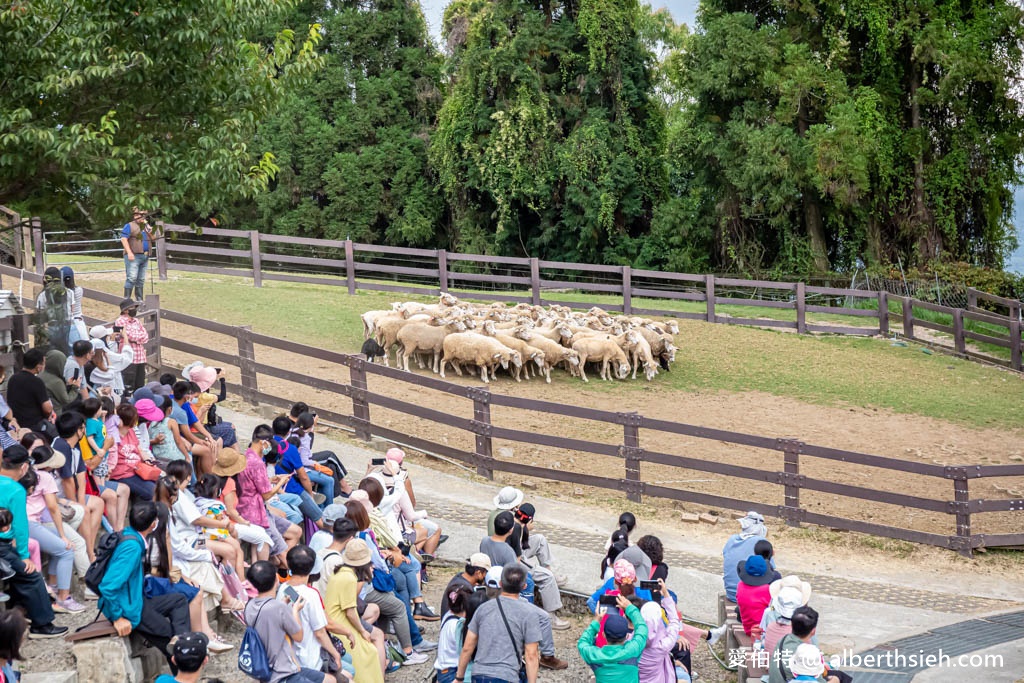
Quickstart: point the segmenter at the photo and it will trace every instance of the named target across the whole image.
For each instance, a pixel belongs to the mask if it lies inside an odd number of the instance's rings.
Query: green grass
[[[685,391],[760,391],[823,405],[851,405],[932,417],[977,427],[1018,428],[1024,420],[1024,383],[1018,375],[940,354],[926,355],[917,346],[895,347],[885,340],[840,336],[802,336],[785,332],[683,320],[676,344],[681,348],[671,372],[661,374],[652,385],[642,381],[619,383],[590,382],[589,389],[604,391],[648,391],[652,388]],[[169,281],[155,283],[163,306],[231,325],[249,324],[258,332],[346,352],[357,352],[362,342],[362,326],[358,315],[366,310],[388,308],[393,300],[416,300],[416,296],[362,291],[350,297],[343,287],[265,281],[262,289],[255,289],[250,279],[175,272]],[[113,276],[85,276],[83,285],[120,293],[121,282]],[[566,293],[552,297],[564,300],[595,300],[591,297]],[[750,315],[733,307],[720,307],[733,315]],[[775,309],[754,309],[761,313],[793,313]],[[559,373],[556,382],[577,382]]]

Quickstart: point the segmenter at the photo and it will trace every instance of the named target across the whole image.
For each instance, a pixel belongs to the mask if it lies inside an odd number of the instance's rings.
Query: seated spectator
[[[296,544],[301,537],[302,530],[286,518],[270,514],[268,504],[284,487],[289,479],[288,475],[275,477],[273,483],[267,474],[267,463],[265,459],[274,449],[273,435],[269,425],[257,425],[245,453],[244,463],[238,461],[230,454],[227,460],[218,459],[214,466],[214,473],[232,479],[235,485],[233,492],[228,484],[225,489],[225,498],[229,509],[234,508],[241,518],[266,530],[272,541],[271,555],[278,557]]]
[[[664,550],[663,545],[659,538],[651,535],[641,537],[636,544],[642,552],[651,562],[652,571],[649,580],[667,580],[669,567],[664,561]]]
[[[626,613],[624,617],[616,614],[608,616],[603,625],[603,632],[607,642],[602,647],[596,644],[595,639],[602,624],[594,619],[578,640],[578,650],[583,660],[593,669],[597,683],[639,683],[639,671],[638,660],[647,643],[648,628],[638,608],[621,594],[617,600],[617,607]],[[627,640],[630,623],[633,628],[633,636]]]
[[[52,530],[41,524],[43,513],[47,512],[48,519],[55,513],[55,520],[61,520],[61,515],[57,506],[56,496],[57,486],[48,472],[38,472],[30,467],[19,482],[26,490],[26,511],[29,522],[29,536],[39,543],[40,551],[49,557],[47,591],[55,596],[54,613],[79,613],[85,610],[84,606],[77,602],[70,594],[71,581],[75,564],[75,545],[67,536],[69,529],[65,530],[62,521],[55,521],[56,527]],[[84,539],[77,538],[81,543],[84,556]],[[52,505],[52,510],[47,509]]]
[[[532,606],[519,599],[519,595],[526,587],[526,571],[520,564],[514,563],[503,568],[501,579],[501,593],[495,598],[486,602],[477,609],[468,626],[454,681],[462,683],[471,659],[473,663],[473,681],[479,683],[485,681],[520,681],[524,676],[528,683],[537,683],[540,657],[540,629]]]
[[[162,502],[157,502],[157,528],[146,538],[146,552],[144,558],[145,582],[144,587],[145,595],[150,596],[172,593],[181,593],[188,601],[191,628],[206,635],[209,640],[209,650],[218,653],[229,651],[233,646],[220,637],[211,627],[205,606],[205,595],[203,590],[183,579],[180,568],[174,565],[170,535],[171,513],[169,506]],[[165,497],[160,494],[162,485],[158,483],[158,497]]]
[[[618,559],[613,566],[614,573],[613,578],[607,581],[591,595],[587,602],[588,607],[592,613],[597,614],[600,598],[607,595],[624,595],[628,597],[635,595],[641,600],[648,601],[652,599],[651,591],[638,587],[637,575],[634,566],[626,560]]]
[[[65,498],[101,516],[105,507],[108,522],[115,532],[123,529],[129,503],[130,489],[123,484],[109,481],[101,485],[95,483],[81,454],[79,445],[85,436],[85,420],[79,412],[65,412],[57,420],[56,426],[59,436],[52,443],[53,449],[65,455],[65,464],[58,472],[61,479]],[[93,557],[94,538],[101,521],[96,518],[94,531],[83,530],[90,556]],[[93,491],[99,491],[97,496],[88,494],[91,485]]]
[[[300,508],[304,516],[314,522],[322,529],[322,511],[314,496],[313,484],[303,464],[297,448],[286,440],[291,430],[291,423],[287,417],[281,416],[275,418],[271,425],[274,435],[274,445],[279,456],[275,465],[275,472],[279,475],[292,475],[285,487],[285,492],[300,496]],[[326,497],[321,495],[321,499],[326,503]]]
[[[145,416],[150,440],[150,448],[155,459],[163,466],[174,460],[185,460],[191,464],[191,455],[188,444],[182,437],[175,421],[170,417],[172,405],[171,398],[154,395],[154,399],[140,399],[135,401],[135,405],[140,414]]]
[[[788,666],[793,675],[792,681],[812,681],[822,683],[827,683],[823,675],[826,671],[823,655],[817,647],[809,643],[801,643],[788,660]],[[840,679],[835,676],[831,676],[826,680],[830,683]]]
[[[174,637],[170,645],[171,651],[171,660],[177,668],[177,675],[163,674],[156,679],[155,683],[199,683],[204,669],[209,660],[207,653],[211,641],[205,633],[199,632],[191,632]]]
[[[529,574],[535,585],[536,590],[540,595],[543,607],[551,616],[552,628],[556,630],[567,630],[570,624],[556,615],[562,606],[561,596],[558,589],[559,579],[564,584],[565,578],[556,576],[550,567],[551,556],[545,537],[539,536],[539,541],[530,532],[535,514],[534,505],[523,502],[514,513],[515,527],[509,539],[520,563],[527,567]]]
[[[172,564],[180,570],[183,578],[203,591],[207,609],[219,604],[223,612],[234,612],[242,609],[244,605],[226,590],[222,576],[214,564],[214,555],[196,529],[193,522],[201,516],[190,497],[186,500],[179,493],[180,485],[179,480],[169,474],[157,481],[157,500],[171,510],[169,525]]]
[[[187,381],[194,382],[201,393],[196,402],[196,416],[200,423],[204,425],[207,432],[215,439],[220,439],[225,447],[235,447],[238,441],[234,426],[229,422],[224,421],[217,413],[216,404],[221,403],[227,399],[226,380],[222,369],[203,366],[202,362],[196,361],[183,369],[182,375]],[[209,392],[214,385],[218,385],[219,391],[216,395]]]
[[[18,483],[29,471],[29,453],[22,445],[16,444],[4,449],[0,462],[0,509],[5,509],[11,513],[11,521],[8,527],[0,530],[0,557],[11,565],[14,574],[4,580],[11,599],[6,608],[21,606],[31,622],[29,638],[50,638],[64,635],[68,628],[53,626],[53,612],[40,568],[29,559],[29,521],[27,513],[27,496],[25,488]]]
[[[434,664],[436,683],[452,683],[455,678],[464,641],[463,632],[466,616],[467,604],[475,592],[471,588],[461,585],[453,588],[450,583],[443,597],[443,603],[451,608],[445,610],[446,614],[442,620],[438,640],[439,644]]]
[[[71,345],[72,355],[66,359],[62,374],[65,382],[70,386],[77,380],[80,397],[84,400],[90,396],[90,388],[86,374],[86,365],[92,361],[94,353],[92,342],[86,340],[78,340]]]
[[[792,666],[792,656],[804,645],[810,645],[815,647],[816,637],[816,628],[818,623],[819,615],[812,607],[802,606],[794,610],[792,617],[792,632],[786,635],[778,642],[777,647],[778,656],[773,655],[770,659],[768,683],[787,683],[793,680],[798,675]],[[812,674],[817,677],[804,680],[818,680],[820,683],[844,683],[852,679],[849,675],[833,670],[826,679],[819,674]]]
[[[639,543],[633,545],[629,545],[618,555],[617,560],[625,560],[631,563],[634,567],[638,576],[643,577],[650,577],[653,570],[651,559],[647,556]],[[641,541],[647,540],[646,537],[642,537]]]
[[[752,511],[739,520],[741,528],[740,533],[730,536],[723,548],[723,579],[727,601],[736,602],[736,592],[739,582],[738,568],[739,564],[755,553],[754,549],[758,541],[766,540],[767,529],[765,525],[763,516],[759,513]]]
[[[662,578],[659,578],[660,605],[653,601],[645,603],[641,609],[641,615],[648,628],[648,639],[639,661],[639,678],[646,683],[675,683],[681,678],[686,682],[690,677],[688,669],[679,673],[674,664],[672,654],[679,638],[681,624],[675,603]],[[684,673],[684,678],[677,674]]]
[[[59,415],[71,403],[81,397],[80,388],[84,382],[83,378],[70,383],[64,379],[64,368],[67,362],[67,357],[65,353],[57,349],[52,349],[45,354],[44,369],[38,374],[38,378],[43,382],[54,412]]]
[[[441,526],[429,518],[426,511],[415,509],[405,486],[407,474],[395,460],[387,460],[378,475],[384,487],[390,504],[381,503],[382,511],[395,517],[396,525],[401,531],[401,535],[416,547],[418,551],[428,559],[432,558],[442,540]]]
[[[114,436],[107,432],[105,424],[106,414],[103,401],[98,398],[91,397],[83,401],[81,412],[86,421],[86,430],[85,437],[79,443],[83,458],[91,471],[97,486],[102,486],[109,477],[109,463],[108,454],[115,444]]]
[[[745,633],[755,639],[759,638],[761,634],[760,620],[772,597],[769,591],[769,585],[773,580],[766,560],[760,555],[751,555],[737,567],[739,582],[736,593],[736,601],[740,619]]]
[[[28,625],[25,618],[19,610],[5,610],[0,612],[0,683],[17,683],[18,676],[13,669],[13,662],[23,660],[20,650]]]
[[[329,545],[333,539],[333,526],[336,521],[344,518],[347,508],[345,504],[331,504],[326,507],[323,512],[324,529],[318,529],[310,539],[309,546],[316,553]]]
[[[447,585],[442,594],[441,610],[442,622],[449,609],[449,596],[459,588],[464,588],[471,591],[483,585],[487,572],[492,566],[490,558],[486,554],[478,552],[472,555],[467,561],[463,571],[452,578]]]
[[[14,418],[21,427],[43,433],[51,440],[56,437],[56,431],[53,424],[56,418],[54,403],[47,390],[47,386],[38,375],[43,372],[46,362],[44,352],[36,347],[24,352],[22,369],[11,376],[7,385],[7,402]],[[62,384],[63,366],[59,369]],[[71,400],[69,397],[65,404]]]
[[[524,495],[522,491],[512,486],[506,486],[501,489],[493,499],[494,509],[489,513],[487,525],[487,530],[488,536],[494,536],[494,521],[498,514],[504,511],[512,511],[518,507],[524,500]]]
[[[387,450],[385,454],[386,460],[395,462],[399,467],[403,475],[404,487],[408,495],[412,505],[416,506],[416,497],[411,479],[408,475],[408,471],[404,462],[405,453],[401,448],[393,447]]]
[[[290,429],[286,439],[295,446],[298,451],[300,459],[308,477],[326,499],[325,504],[329,505],[333,503],[335,496],[335,480],[333,471],[328,467],[315,461],[311,449],[316,417],[309,412],[300,414],[293,424],[289,418]]]
[[[613,567],[614,563],[618,557],[629,545],[628,534],[621,530],[617,530],[612,534],[607,546],[607,552],[601,563],[601,577],[602,581],[607,581],[613,577]]]
[[[138,414],[134,405],[123,403],[117,407],[117,415],[121,423],[118,429],[118,437],[116,447],[107,455],[107,463],[110,473],[110,480],[127,486],[138,499],[152,501],[155,488],[155,481],[144,478],[137,473],[142,463],[157,467],[151,455],[147,460],[140,448],[135,428],[138,422]]]
[[[493,533],[488,537],[483,538],[479,545],[479,552],[489,557],[492,567],[506,567],[519,563],[510,545],[506,542],[514,527],[514,517],[510,511],[501,511],[495,518],[493,526]]]
[[[106,618],[111,621],[119,636],[125,637],[135,630],[167,657],[172,673],[176,673],[177,669],[167,649],[168,644],[174,635],[190,631],[188,601],[184,595],[177,593],[146,597],[144,591],[144,557],[147,538],[157,527],[157,508],[153,501],[144,501],[134,505],[129,514],[129,526],[113,552],[99,586],[99,609]]]
[[[812,592],[810,584],[801,580],[798,576],[790,575],[769,585],[770,604],[763,614],[759,624],[760,629],[763,633],[762,645],[764,650],[769,653],[774,651],[778,643],[783,637],[791,632],[791,618],[796,609],[807,604]]]
[[[336,624],[335,631],[345,638],[345,643],[352,657],[356,683],[383,683],[385,662],[382,657],[383,641],[373,635],[360,618],[357,611],[359,593],[372,581],[373,566],[369,544],[361,539],[354,538],[347,542],[342,562],[328,580],[324,601],[328,617]],[[424,655],[412,659],[412,664],[418,664],[427,659]]]
[[[249,601],[245,609],[245,623],[255,629],[266,652],[272,676],[271,680],[277,683],[321,683],[326,679],[321,671],[303,667],[299,663],[293,643],[304,641],[305,634],[299,617],[306,603],[301,596],[295,602],[276,600],[279,585],[276,568],[270,562],[260,561],[251,566],[247,573],[248,582],[258,591],[257,597]]]
[[[314,586],[322,596],[326,594],[327,585],[330,578],[343,563],[345,549],[349,541],[357,536],[358,530],[356,524],[345,516],[334,521],[332,528],[332,543],[316,553],[321,567],[319,579],[315,582]]]
[[[188,405],[190,398],[190,383],[183,381],[174,383],[172,390],[172,404],[170,417],[178,427],[179,434],[186,443],[192,457],[192,464],[197,476],[211,470],[221,443],[206,434],[195,432],[190,428]],[[195,421],[195,415],[190,418]]]
[[[202,475],[195,485],[196,505],[206,517],[221,521],[228,520],[234,523],[237,540],[251,545],[253,555],[252,562],[270,559],[272,541],[267,531],[263,527],[253,524],[236,514],[233,516],[228,513],[227,506],[222,499],[224,487],[222,478],[212,473]],[[204,532],[207,538],[214,540],[228,540],[232,535],[224,529],[206,529]],[[232,449],[225,448],[219,453],[219,458],[233,451],[240,461],[242,456]],[[223,538],[226,532],[228,538]]]
[[[762,556],[768,564],[770,569],[770,573],[773,577],[772,581],[781,579],[783,575],[774,568],[774,550],[772,542],[762,539],[755,544],[753,554]]]
[[[299,615],[299,621],[304,633],[304,639],[294,643],[299,665],[304,668],[316,669],[328,674],[336,671],[336,675],[327,675],[324,680],[333,682],[336,678],[339,683],[350,680],[354,675],[354,670],[350,663],[343,663],[341,654],[332,642],[327,632],[328,620],[321,595],[309,585],[310,575],[321,571],[315,554],[309,546],[299,545],[288,551],[287,562],[289,573],[287,582],[279,587],[278,600],[286,600],[291,588],[306,603]]]

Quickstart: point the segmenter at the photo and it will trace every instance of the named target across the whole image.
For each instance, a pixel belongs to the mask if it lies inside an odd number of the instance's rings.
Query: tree
[[[582,261],[631,262],[636,256],[649,227],[652,208],[663,196],[665,177],[661,158],[664,141],[664,116],[659,102],[652,98],[652,54],[639,33],[645,11],[633,0],[544,0],[536,4],[516,0],[456,0],[446,9],[444,29],[451,53],[449,93],[442,108],[430,155],[452,209],[452,248]]]
[[[268,232],[396,244],[431,245],[442,239],[439,229],[444,217],[444,202],[427,165],[427,148],[443,95],[439,88],[442,61],[431,43],[419,4],[408,0],[346,0],[330,3],[320,0],[302,5],[296,12],[323,25],[326,65],[308,89],[293,95],[279,113],[260,128],[259,136],[277,152],[280,169],[268,192],[232,212],[236,218]]]
[[[956,3],[861,0],[851,5],[830,0],[797,3],[703,0],[700,15],[702,30],[690,38],[670,75],[674,86],[690,97],[674,111],[670,149],[671,206],[685,201],[693,218],[690,233],[714,243],[715,263],[729,269],[799,273],[849,267],[860,257],[871,263],[898,259],[920,265],[936,258],[1000,266],[1012,239],[1010,187],[1019,179],[1014,165],[1024,151],[1024,118],[1011,88],[1023,68],[1024,14],[1008,1]]]
[[[272,112],[285,92],[298,86],[318,67],[316,26],[306,34],[278,28],[284,2],[250,0],[112,3],[99,0],[14,0],[0,8],[0,177],[0,204],[15,204],[23,213],[75,209],[94,225],[121,221],[134,204],[169,216],[188,204],[206,211],[238,195],[252,195],[262,190],[275,169],[273,155],[252,145],[255,124]],[[275,26],[269,46],[248,41],[248,35]]]

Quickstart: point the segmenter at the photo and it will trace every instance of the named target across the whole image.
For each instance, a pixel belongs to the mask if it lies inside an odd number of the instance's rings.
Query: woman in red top
[[[751,555],[746,561],[738,565],[739,582],[736,594],[737,603],[739,614],[745,633],[755,639],[760,637],[761,633],[760,623],[764,612],[771,600],[769,586],[775,578],[766,560],[760,555]]]
[[[142,500],[153,501],[156,484],[152,481],[148,481],[139,476],[136,471],[138,467],[144,460],[134,428],[138,423],[138,415],[135,407],[130,404],[122,403],[117,408],[117,414],[120,419],[119,431],[120,439],[115,448],[110,451],[107,462],[110,473],[110,480],[125,484],[135,496]],[[153,465],[153,458],[144,461]]]

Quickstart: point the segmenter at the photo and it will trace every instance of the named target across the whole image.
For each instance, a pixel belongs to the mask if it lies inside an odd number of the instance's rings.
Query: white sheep
[[[603,380],[611,380],[612,378],[609,368],[610,363],[615,375],[620,379],[624,379],[628,376],[630,368],[629,362],[624,351],[613,340],[584,337],[579,339],[573,343],[572,347],[579,355],[579,368],[580,375],[584,382],[588,381],[585,372],[585,366],[588,361],[601,363],[601,370],[600,375]]]
[[[494,338],[469,332],[451,334],[445,337],[443,344],[443,353],[440,369],[441,378],[445,377],[445,368],[450,362],[460,377],[462,373],[458,364],[468,364],[478,366],[482,381],[489,383],[488,370],[492,364],[499,364],[506,370],[511,359],[511,354],[510,350]]]

